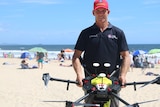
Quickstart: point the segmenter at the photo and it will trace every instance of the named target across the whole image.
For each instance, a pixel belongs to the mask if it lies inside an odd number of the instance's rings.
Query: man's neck
[[[101,32],[102,32],[106,29],[108,28],[109,23],[107,22],[103,23],[96,23],[99,28],[100,28]]]

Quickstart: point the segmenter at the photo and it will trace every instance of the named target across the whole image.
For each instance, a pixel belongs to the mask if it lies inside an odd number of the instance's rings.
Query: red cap
[[[94,3],[94,10],[98,9],[99,8],[103,8],[108,9],[109,7],[108,8],[108,4],[107,0],[95,0]]]

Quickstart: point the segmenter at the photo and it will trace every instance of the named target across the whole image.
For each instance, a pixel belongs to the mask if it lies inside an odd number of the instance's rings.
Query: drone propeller
[[[45,102],[70,102],[68,101],[42,101]]]
[[[155,99],[157,100],[152,100],[141,102],[130,105],[124,107],[139,107],[139,104],[149,103],[150,102],[159,101],[160,99]]]
[[[73,103],[74,106],[82,106],[93,107],[93,106],[96,107],[100,107],[100,104],[93,104],[81,103]]]
[[[155,99],[157,100],[152,100],[141,102],[137,103],[139,104],[142,104],[152,102],[159,101],[160,99]]]
[[[69,105],[78,106],[83,106],[92,107],[92,106],[96,107],[100,107],[100,104],[94,104],[80,103],[68,101],[42,101],[45,102],[60,102],[64,103],[62,102],[66,103],[66,107],[68,105],[70,107]]]
[[[160,76],[155,79],[145,84],[138,88],[141,88],[150,84],[156,83],[159,84],[160,82]]]

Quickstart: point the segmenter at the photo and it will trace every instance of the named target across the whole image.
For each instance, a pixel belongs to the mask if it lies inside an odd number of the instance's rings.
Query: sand
[[[56,60],[52,60],[45,64],[44,65],[43,69],[20,69],[20,63],[22,59],[14,58],[0,58],[0,69],[1,67],[0,74],[0,106],[3,107],[65,107],[65,103],[61,102],[57,103],[51,101],[74,101],[81,97],[83,93],[82,89],[78,87],[74,84],[70,84],[69,90],[67,92],[66,87],[67,89],[67,83],[58,82],[54,81],[49,81],[48,86],[44,86],[44,82],[42,80],[42,75],[45,73],[49,73],[51,77],[64,79],[68,80],[75,80],[75,75],[74,71],[72,67],[65,67],[59,66],[60,62]],[[137,86],[137,91],[134,91],[134,90],[133,86],[126,86],[128,87],[122,89],[120,94],[122,98],[126,100],[127,102],[132,104],[137,102],[141,102],[151,100],[160,99],[160,85],[155,84],[151,84],[143,88],[139,88],[140,86],[141,85]],[[156,78],[156,76],[146,76],[146,75],[142,73],[141,69],[137,68],[133,68],[133,72],[128,72],[127,76],[127,80],[128,82],[132,82],[137,81],[135,82],[144,81],[149,81]],[[159,107],[160,105],[160,101],[154,101],[156,102],[146,103],[139,106],[141,107]],[[154,68],[146,69],[145,72],[152,72],[158,74],[160,74],[160,65],[156,65],[156,67]],[[30,66],[37,65],[37,63],[35,59],[31,60],[28,60]],[[67,65],[71,64],[71,61],[64,61],[66,62],[62,63]],[[125,106],[121,103],[120,102],[120,107],[124,107]],[[8,63],[4,66],[3,64],[4,62]]]

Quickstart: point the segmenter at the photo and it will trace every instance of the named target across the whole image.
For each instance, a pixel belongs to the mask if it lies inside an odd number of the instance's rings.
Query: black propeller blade
[[[139,104],[142,104],[152,102],[159,101],[160,99],[155,99],[157,100],[152,100],[141,102],[130,105],[124,107],[139,107]]]

